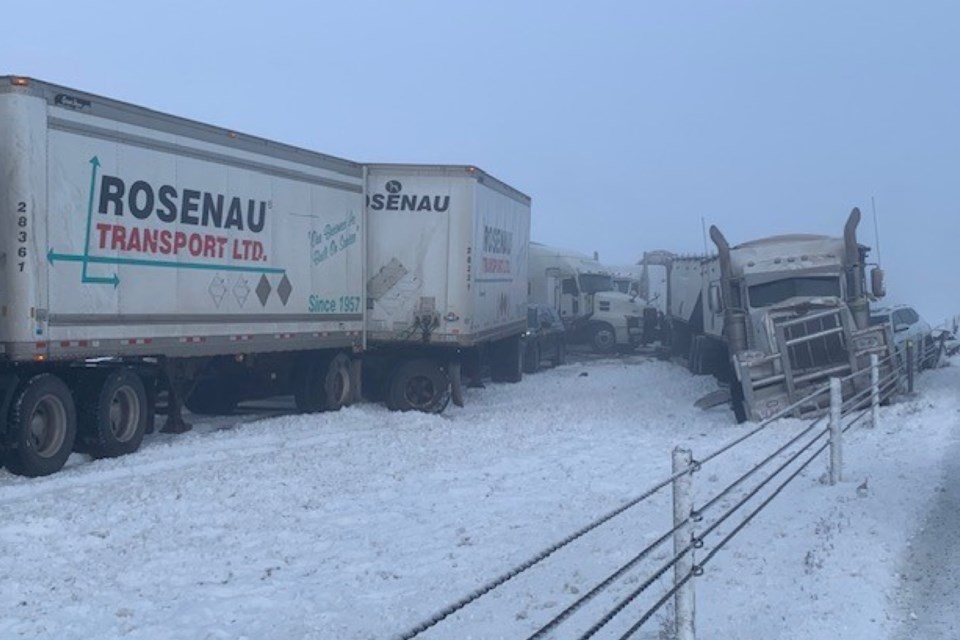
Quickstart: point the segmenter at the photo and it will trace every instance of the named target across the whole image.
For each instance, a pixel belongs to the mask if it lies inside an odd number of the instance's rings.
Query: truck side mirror
[[[712,283],[708,290],[708,302],[709,308],[713,313],[718,314],[723,311],[723,302],[720,293],[720,286],[716,283]]]
[[[879,267],[875,267],[870,271],[871,285],[871,290],[874,297],[879,298],[884,297],[886,292],[885,290],[884,271]]]

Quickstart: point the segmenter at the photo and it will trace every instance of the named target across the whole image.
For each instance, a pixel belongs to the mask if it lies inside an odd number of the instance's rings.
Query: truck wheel
[[[419,411],[427,413],[441,413],[446,407],[450,399],[450,384],[447,376],[437,363],[431,360],[421,359],[406,362],[400,365],[394,373],[391,379],[387,398],[388,408],[398,411]]]
[[[593,349],[596,353],[607,354],[612,353],[616,348],[616,335],[612,326],[606,323],[600,323],[593,326],[590,330],[590,342]]]
[[[35,477],[52,474],[61,469],[72,451],[76,436],[76,410],[71,392],[61,379],[52,374],[46,373],[33,376],[19,391],[12,402],[4,455],[4,465],[13,473],[24,476]]]
[[[114,457],[135,452],[140,446],[146,429],[149,412],[146,390],[138,374],[130,369],[118,369],[101,378],[80,401],[78,420],[78,431],[87,451],[97,458]]]
[[[349,404],[351,394],[350,359],[346,354],[339,353],[331,358],[316,357],[306,364],[294,394],[296,405],[299,411],[309,413],[324,411],[336,411]]]
[[[562,365],[566,363],[566,342],[563,340],[558,341],[556,357],[554,361],[554,366],[558,366]]]
[[[522,381],[523,369],[523,346],[520,336],[518,335],[498,341],[492,348],[491,377],[494,382],[503,382],[516,383]]]
[[[701,346],[701,336],[697,335],[692,337],[688,354],[687,355],[687,365],[688,369],[692,374],[697,375],[700,373],[699,369],[699,365]]]
[[[184,402],[184,406],[192,413],[199,415],[229,415],[233,413],[239,401],[235,387],[229,378],[212,378],[199,381]]]
[[[523,371],[528,374],[537,372],[539,370],[541,362],[541,352],[539,344],[534,344],[531,348],[526,351],[523,363]]]

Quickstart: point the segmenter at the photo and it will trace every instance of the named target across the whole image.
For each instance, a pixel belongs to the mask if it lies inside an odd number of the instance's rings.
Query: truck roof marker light
[[[10,79],[11,84],[15,86],[29,86],[29,79],[25,77],[13,76]]]

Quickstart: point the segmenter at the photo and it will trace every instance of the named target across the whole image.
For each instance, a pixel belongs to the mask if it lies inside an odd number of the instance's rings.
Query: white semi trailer
[[[461,373],[475,379],[488,367],[494,381],[518,382],[522,375],[522,337],[526,330],[527,257],[530,223],[530,198],[473,166],[391,165],[384,164],[367,166],[367,224],[366,322],[368,347],[364,362],[366,384],[394,410],[441,411],[451,393],[455,403],[462,404]]]
[[[292,392],[301,411],[334,410],[358,399],[367,331],[367,302],[367,279],[372,268],[365,260],[387,245],[415,243],[420,252],[450,252],[451,236],[427,233],[368,235],[365,200],[369,170],[364,165],[156,112],[106,98],[26,78],[0,76],[0,345],[0,455],[11,472],[33,476],[56,472],[74,448],[102,457],[134,452],[152,421],[157,394],[168,396],[166,431],[184,431],[181,404],[198,413],[228,413],[240,400]],[[370,360],[371,369],[390,367],[380,377],[390,382],[412,361],[442,362],[444,377],[432,377],[438,389],[425,390],[412,383],[393,393],[392,407],[437,411],[443,409],[444,383],[457,382],[458,363],[480,351],[493,356],[502,379],[519,379],[507,361],[519,351],[520,328],[512,314],[502,321],[510,330],[484,326],[486,307],[500,304],[494,293],[459,328],[470,342],[438,351],[427,336],[396,349],[397,336],[376,335],[382,355]],[[529,199],[519,194],[518,237],[529,229]],[[481,239],[457,237],[456,250],[483,253]],[[463,172],[456,186],[491,179],[481,172]],[[427,211],[418,207],[420,215],[474,217],[468,212]],[[471,286],[474,271],[449,285]],[[513,274],[525,284],[525,271]]]

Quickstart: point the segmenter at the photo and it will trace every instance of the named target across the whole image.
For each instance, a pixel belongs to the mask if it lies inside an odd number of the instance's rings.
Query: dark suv
[[[566,359],[566,338],[564,325],[557,311],[548,305],[536,304],[529,304],[528,309],[528,327],[525,338],[524,371],[528,373],[536,372],[544,359],[550,360],[554,366],[564,364]]]

